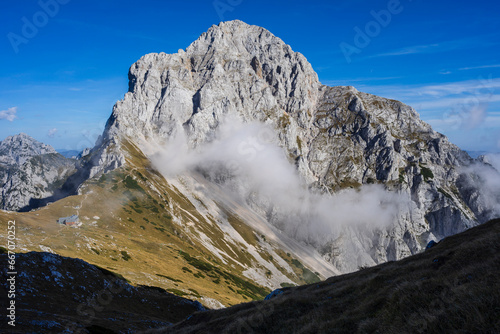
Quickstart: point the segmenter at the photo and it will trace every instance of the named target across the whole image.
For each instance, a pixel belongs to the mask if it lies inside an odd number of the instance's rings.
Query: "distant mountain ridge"
[[[32,157],[37,155],[53,153],[57,153],[56,150],[49,145],[41,143],[24,133],[12,136],[9,136],[0,142],[0,163],[7,166],[17,165],[21,165]]]
[[[0,209],[15,211],[23,208],[29,206],[31,201],[48,197],[54,194],[63,184],[70,175],[76,171],[75,160],[68,159],[57,153],[55,149],[48,145],[39,142],[23,133],[17,135],[8,137],[4,140],[0,142]]]
[[[78,157],[78,156],[81,152],[77,150],[70,150],[62,149],[58,149],[57,152],[67,158],[74,158]]]

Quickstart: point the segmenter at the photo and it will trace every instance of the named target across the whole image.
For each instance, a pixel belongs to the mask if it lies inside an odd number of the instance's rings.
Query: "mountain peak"
[[[221,186],[231,186],[242,191],[242,200],[264,216],[262,220],[281,229],[289,236],[314,245],[338,270],[345,272],[354,270],[358,267],[401,258],[419,251],[429,241],[462,231],[496,215],[498,211],[488,198],[497,198],[499,191],[488,191],[486,186],[480,187],[473,181],[482,177],[463,171],[475,161],[420,119],[415,110],[401,102],[363,93],[350,86],[329,87],[321,84],[308,60],[266,29],[239,21],[229,21],[212,26],[186,49],[174,54],[147,54],[131,66],[129,92],[115,106],[102,138],[89,156],[89,172],[81,173],[86,177],[117,168],[131,160],[130,142],[151,159],[164,151],[165,146],[177,144],[174,155],[165,160],[163,166],[192,153],[209,151],[210,145],[229,131],[243,149],[228,152],[237,144],[229,143],[209,156],[198,153],[195,165],[183,166],[179,170],[201,172],[207,180]],[[352,208],[358,216],[346,213],[346,209],[327,210],[322,217],[315,218],[318,231],[334,229],[331,233],[314,233],[314,227],[300,235],[302,222],[309,221],[308,209],[292,214],[304,204],[299,191],[280,191],[291,196],[285,203],[250,195],[252,187],[245,179],[245,173],[254,177],[277,176],[260,183],[274,189],[288,189],[274,184],[285,179],[289,167],[299,175],[306,188],[325,194],[349,192],[351,188],[365,191],[354,196],[368,199],[365,211]],[[258,158],[263,143],[250,147],[260,135],[244,127],[250,124],[268,128],[277,145],[271,152],[280,152],[272,159]],[[375,213],[381,202],[400,203],[387,197],[385,191],[409,199],[396,208]],[[359,232],[358,223],[386,226],[383,233]],[[245,170],[241,175],[221,167],[236,160],[242,168],[255,165],[255,170]],[[325,195],[326,207],[332,208],[336,205]],[[246,149],[255,157],[244,160]],[[285,173],[277,172],[277,167],[286,165]],[[311,210],[314,216],[321,210]],[[269,167],[255,174],[263,166]]]
[[[248,24],[240,20],[233,20],[229,21],[222,21],[217,25],[213,25],[205,32],[199,37],[201,38],[205,36],[213,36],[218,34],[222,37],[229,37],[250,35],[256,33],[263,33],[267,35],[271,35],[275,37],[271,32],[264,28],[259,26],[253,25]],[[224,36],[221,35],[224,34]]]
[[[51,146],[40,142],[25,133],[21,133],[6,138],[0,142],[0,163],[8,165],[12,165],[16,164],[21,165],[30,158],[37,155],[51,153],[57,153],[55,149]]]
[[[253,27],[264,30],[266,30],[265,28],[258,26],[248,24],[245,22],[237,19],[235,20],[225,21],[221,21],[219,24],[215,25],[215,24],[210,27],[208,31],[209,33],[211,29],[227,29],[232,30],[247,29]]]
[[[37,142],[35,139],[25,133],[21,133],[15,135],[9,136],[3,141],[6,142],[24,142],[22,141],[31,142]]]
[[[280,49],[293,60],[294,53],[292,48],[265,28],[248,24],[239,20],[235,20],[220,23],[212,26],[187,48],[186,52],[195,54],[206,53],[221,52],[225,53],[224,59],[231,59],[252,56],[259,56],[267,52],[275,53]]]
[[[164,142],[171,136],[188,129],[191,134],[190,142],[193,146],[212,137],[218,123],[230,113],[246,121],[260,119],[270,113],[277,119],[284,113],[300,113],[301,126],[307,126],[311,118],[306,112],[313,110],[319,95],[320,84],[317,74],[305,57],[264,28],[247,24],[241,21],[229,21],[212,26],[186,49],[174,54],[158,53],[147,54],[132,65],[129,71],[129,92],[124,99],[116,104],[103,137],[103,142],[114,141],[122,135],[144,139],[145,143],[153,139]],[[111,162],[117,159],[105,159]]]

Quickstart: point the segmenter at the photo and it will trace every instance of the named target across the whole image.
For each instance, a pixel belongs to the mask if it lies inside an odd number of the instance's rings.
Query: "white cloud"
[[[334,235],[344,226],[355,226],[371,230],[392,223],[395,215],[400,211],[400,206],[407,206],[410,200],[402,195],[389,192],[379,185],[365,186],[358,190],[347,190],[331,195],[322,195],[310,192],[294,167],[289,163],[283,150],[278,145],[273,130],[259,123],[242,123],[228,118],[220,127],[215,139],[209,143],[201,144],[195,149],[191,149],[185,135],[181,132],[172,140],[150,157],[155,167],[168,178],[188,170],[195,170],[202,173],[206,178],[222,185],[252,207],[258,206],[260,210],[273,213],[269,218],[272,223],[290,236],[300,240],[315,244],[321,244]]]
[[[487,154],[486,157],[486,161],[492,165],[496,170],[500,172],[500,154]],[[500,145],[500,140],[499,143]]]
[[[420,110],[436,110],[441,108],[448,109],[468,109],[473,106],[487,103],[500,102],[500,94],[496,95],[484,95],[470,96],[466,97],[462,96],[443,98],[439,98],[426,100],[427,99],[422,99],[422,102],[410,103],[409,104],[414,107]]]
[[[47,135],[49,136],[47,137],[53,138],[57,132],[58,131],[57,128],[53,128],[49,130]]]
[[[492,77],[488,78],[478,77],[477,79],[457,82],[448,83],[436,85],[430,85],[421,87],[423,94],[437,96],[441,96],[449,94],[474,94],[475,92],[479,92],[482,94],[492,93],[496,89],[500,88],[500,79],[497,78],[493,79]]]
[[[11,122],[14,121],[15,118],[17,118],[16,113],[17,115],[17,107],[12,107],[5,110],[1,110],[0,113],[0,120],[5,119]]]
[[[485,128],[493,128],[500,127],[500,116],[492,116],[490,115],[485,118],[484,125]],[[490,114],[492,113],[487,113]]]
[[[372,57],[377,57],[396,56],[413,54],[426,53],[431,52],[436,50],[436,52],[438,47],[439,49],[440,44],[436,43],[432,44],[424,45],[419,45],[398,49],[390,52],[373,55]]]
[[[488,106],[487,104],[479,104],[481,105],[474,106],[470,109],[465,120],[464,126],[469,129],[475,128],[482,124],[486,118],[486,114]]]
[[[492,68],[496,68],[500,67],[500,64],[495,64],[491,65],[485,65],[481,66],[467,67],[459,68],[459,70],[468,70],[479,69]]]
[[[472,96],[487,96],[494,95],[495,90],[500,89],[500,78],[494,78],[490,77],[485,79],[484,77],[478,77],[477,79],[471,80],[444,83],[440,84],[418,85],[384,85],[370,86],[369,88],[373,90],[375,94],[391,98],[398,98],[404,102],[404,100],[413,100],[416,98],[420,99],[433,97],[437,99],[448,98],[453,96],[462,94]],[[467,96],[455,96],[455,98],[464,98]],[[500,99],[499,97],[495,97],[496,101]]]
[[[472,37],[455,40],[444,41],[422,45],[416,45],[395,49],[391,51],[373,55],[367,58],[383,57],[400,56],[416,54],[428,54],[441,52],[445,52],[457,50],[469,50],[474,49],[477,47],[484,47],[496,44],[487,41],[486,36],[477,36],[473,38]]]
[[[474,186],[479,190],[476,196],[478,204],[484,208],[487,208],[485,212],[490,211],[489,218],[497,218],[500,214],[500,175],[498,172],[500,169],[500,156],[497,154],[487,154],[485,159],[493,168],[485,164],[477,163],[470,165],[462,170],[468,178],[464,186]]]

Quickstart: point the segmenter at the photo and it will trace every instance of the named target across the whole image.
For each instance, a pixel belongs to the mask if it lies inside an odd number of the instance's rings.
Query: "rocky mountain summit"
[[[37,155],[53,153],[53,154],[57,153],[56,150],[49,145],[41,143],[24,133],[20,133],[20,134],[8,137],[0,142],[0,163],[5,166],[21,165],[32,157]]]
[[[129,73],[129,92],[114,107],[102,137],[86,157],[84,166],[79,172],[83,180],[127,164],[130,155],[124,143],[133,143],[153,161],[164,153],[164,146],[179,142],[174,155],[154,165],[158,170],[184,154],[191,159],[189,167],[210,182],[235,192],[255,214],[290,237],[312,246],[327,260],[343,273],[417,253],[430,241],[454,234],[499,215],[499,192],[488,187],[488,175],[498,178],[498,173],[488,165],[473,159],[420,119],[415,109],[401,102],[363,93],[350,86],[329,87],[322,84],[306,58],[265,29],[238,21],[229,21],[212,27],[186,49],[174,54],[147,54],[131,66]],[[228,165],[250,153],[242,165],[249,165],[267,143],[258,143],[266,129],[272,129],[271,139],[300,178],[303,186],[316,196],[308,201],[305,208],[289,207],[292,200],[274,199]],[[243,144],[257,140],[250,151],[239,145],[232,151],[237,157],[221,154],[250,123],[260,130],[241,140]],[[184,194],[193,197],[199,183],[189,174],[183,176]],[[272,174],[277,165],[270,165],[257,174]],[[378,205],[356,205],[356,193],[367,202]],[[216,150],[208,149],[222,140],[224,144]],[[340,214],[345,203],[351,211]],[[194,159],[184,149],[197,155]],[[283,173],[276,173],[276,180]],[[318,218],[318,211],[325,212]]]
[[[65,181],[76,170],[75,165],[75,160],[68,159],[59,154],[50,146],[39,142],[25,134],[21,134],[8,137],[0,143],[0,209],[13,211],[21,209],[30,205],[30,200],[45,198],[51,196]]]

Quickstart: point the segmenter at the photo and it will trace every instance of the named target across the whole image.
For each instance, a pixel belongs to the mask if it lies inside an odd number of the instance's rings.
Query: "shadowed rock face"
[[[403,103],[360,92],[353,87],[329,87],[321,84],[306,58],[265,29],[238,21],[229,21],[212,27],[186,49],[174,54],[148,54],[131,66],[129,73],[129,92],[114,107],[102,137],[88,156],[84,168],[89,177],[125,164],[126,153],[121,146],[122,138],[134,142],[147,154],[155,153],[154,145],[167,143],[182,134],[192,149],[199,148],[214,139],[226,119],[238,119],[243,122],[261,122],[273,127],[280,147],[310,189],[327,194],[336,193],[348,188],[360,188],[366,184],[380,184],[410,201],[400,209],[388,227],[365,230],[350,225],[311,243],[343,273],[364,266],[401,258],[418,252],[432,239],[438,239],[467,229],[496,215],[499,200],[482,191],[480,176],[464,169],[480,162],[473,159],[420,119],[416,111]],[[266,215],[269,223],[280,227],[289,217],[271,203],[249,196],[246,202]],[[226,183],[228,177],[214,177],[213,182]],[[242,189],[244,184],[232,179],[233,186]]]

